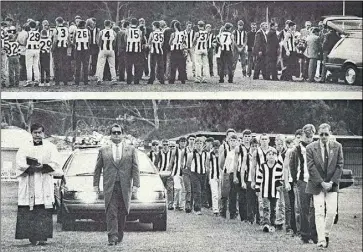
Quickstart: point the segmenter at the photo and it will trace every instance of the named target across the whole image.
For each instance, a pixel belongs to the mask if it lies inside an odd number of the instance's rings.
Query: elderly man
[[[302,140],[292,151],[290,157],[289,165],[293,183],[297,185],[297,193],[298,203],[297,210],[300,214],[297,219],[299,219],[301,239],[304,243],[309,243],[309,240],[313,240],[314,243],[317,243],[317,237],[315,227],[315,223],[314,218],[310,215],[314,213],[311,208],[312,194],[306,192],[306,188],[309,178],[307,154],[307,145],[311,143],[313,139],[315,131],[315,127],[311,124],[308,124],[303,127],[303,133]]]
[[[112,144],[100,148],[95,168],[93,185],[95,191],[99,192],[99,185],[102,172],[103,174],[103,185],[105,201],[106,217],[108,236],[108,245],[115,245],[119,243],[123,240],[126,217],[129,213],[132,193],[137,196],[137,191],[140,186],[140,175],[137,154],[137,150],[132,146],[122,142],[123,128],[117,124],[111,125],[110,132]]]
[[[18,209],[15,238],[18,239],[28,239],[34,245],[44,245],[48,238],[53,238],[53,221],[52,217],[54,200],[54,187],[53,176],[61,176],[63,175],[59,153],[55,145],[44,139],[44,127],[40,124],[36,123],[31,126],[32,141],[24,141],[19,149],[16,157],[18,184]]]
[[[306,21],[305,24],[305,28],[301,29],[300,32],[300,38],[306,40],[309,34],[310,34],[310,30],[312,25],[311,21]]]
[[[318,132],[320,139],[308,145],[306,149],[307,164],[309,175],[309,179],[305,192],[313,194],[315,213],[315,220],[318,237],[318,247],[323,248],[327,248],[329,243],[329,235],[333,225],[336,214],[339,185],[339,180],[341,176],[344,162],[343,156],[342,145],[334,140],[331,139],[331,128],[329,124],[324,123],[319,126]]]

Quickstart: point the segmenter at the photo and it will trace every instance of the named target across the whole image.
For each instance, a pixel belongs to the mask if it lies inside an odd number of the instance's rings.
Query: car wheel
[[[357,68],[353,65],[350,64],[345,67],[344,76],[344,80],[347,85],[357,85],[359,81],[359,78]]]
[[[62,228],[63,231],[70,231],[74,230],[75,222],[75,220],[71,215],[67,214],[64,208],[63,204],[62,203],[60,211],[61,210],[60,216]]]
[[[167,215],[166,213],[164,214],[159,218],[155,220],[154,219],[153,226],[153,230],[156,231],[166,231],[167,223]]]

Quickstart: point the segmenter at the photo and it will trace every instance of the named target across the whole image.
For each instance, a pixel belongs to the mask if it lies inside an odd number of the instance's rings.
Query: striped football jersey
[[[88,29],[84,28],[85,29],[77,29],[75,32],[75,49],[78,51],[83,50],[87,50],[89,47],[89,42],[90,34]]]
[[[231,32],[229,32],[225,31],[221,33],[219,38],[221,47],[221,51],[232,51],[232,36]]]
[[[20,52],[20,46],[18,42],[16,41],[8,41],[6,47],[7,56],[9,57],[14,56],[18,56]]]
[[[56,27],[56,35],[55,33],[56,41],[56,47],[61,48],[67,48],[68,46],[68,44],[69,32],[67,27],[59,26],[60,27]]]
[[[237,45],[238,46],[242,46],[246,40],[246,36],[247,36],[245,31],[243,30],[241,31],[237,29],[233,32],[234,36],[234,39]]]
[[[174,38],[171,45],[171,51],[176,50],[182,50],[184,48],[185,40],[186,37],[184,31],[177,31],[175,32],[174,33]]]
[[[39,43],[40,47],[40,52],[43,53],[50,53],[52,45],[52,41],[50,37],[46,38],[41,38]]]
[[[162,45],[163,47],[164,39],[164,33],[161,31],[154,31],[150,34],[151,44],[150,52],[156,54],[163,54]]]
[[[103,50],[114,50],[114,46],[113,44],[116,38],[116,34],[115,34],[114,30],[110,29],[105,29],[100,32],[100,49]]]
[[[141,30],[137,27],[130,27],[127,31],[127,43],[126,52],[141,52],[142,46],[142,38],[143,34]]]
[[[185,37],[185,41],[186,49],[191,49],[193,47],[193,43],[195,36],[195,32],[194,30],[190,30],[189,33],[186,29],[184,32]]]
[[[40,33],[40,32],[36,30],[32,30],[28,32],[27,45],[26,49],[39,49]]]
[[[199,30],[199,35],[196,42],[195,49],[195,50],[200,51],[207,51],[208,47],[208,41],[209,33],[207,31],[201,30],[200,32]]]

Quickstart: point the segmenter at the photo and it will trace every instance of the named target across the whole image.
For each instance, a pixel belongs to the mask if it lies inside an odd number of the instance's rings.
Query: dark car
[[[333,79],[343,79],[347,85],[362,85],[362,18],[351,16],[331,16],[324,19],[323,23],[340,34],[341,38],[335,45],[329,54],[326,64],[327,70],[331,72]]]
[[[99,193],[93,191],[93,175],[98,153],[98,148],[91,148],[89,149],[80,149],[73,152],[66,161],[63,167],[64,177],[58,181],[55,190],[55,195],[57,210],[57,221],[62,224],[62,230],[73,230],[76,219],[88,219],[105,222],[105,208],[103,190],[103,180],[101,174],[100,189]],[[137,199],[133,194],[130,207],[130,213],[127,218],[128,221],[134,221],[138,220],[144,223],[153,223],[153,230],[165,231],[167,224],[167,217],[166,192],[157,170],[145,153],[137,151],[140,173],[140,187],[137,194]]]

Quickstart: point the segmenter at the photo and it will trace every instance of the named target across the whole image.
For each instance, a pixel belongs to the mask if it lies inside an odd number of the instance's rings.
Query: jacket
[[[266,51],[267,41],[265,35],[262,33],[264,33],[261,29],[257,31],[255,37],[255,41],[253,49],[253,51],[256,56],[260,53],[261,51],[263,56],[266,55]]]
[[[307,58],[312,59],[318,59],[320,55],[321,51],[321,41],[319,37],[319,36],[312,34],[308,36],[306,40],[307,42],[307,46],[305,51],[304,54]]]
[[[276,57],[277,59],[279,47],[279,42],[278,37],[276,31],[274,31],[270,30],[267,34],[267,41],[266,50],[266,54],[271,57]]]
[[[116,180],[116,176],[119,175],[119,177],[124,203],[125,208],[128,214],[130,209],[130,204],[132,193],[132,186],[140,187],[140,178],[138,161],[137,154],[137,150],[133,146],[129,146],[124,143],[122,145],[122,153],[120,161],[116,163],[113,158],[112,145],[105,146],[100,149],[97,160],[94,175],[94,179],[93,186],[98,188],[102,171],[103,173],[103,187],[105,200],[105,204],[106,210],[110,202],[113,191],[113,188]]]
[[[324,165],[320,143],[320,141],[315,141],[306,147],[307,162],[309,175],[309,178],[306,189],[306,192],[311,194],[318,195],[323,189],[321,185],[322,182],[333,182],[333,186],[330,192],[338,192],[339,186],[339,182],[342,172],[344,161],[343,156],[342,145],[335,141],[329,141],[328,166],[326,172],[324,169]]]

